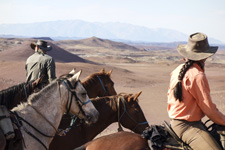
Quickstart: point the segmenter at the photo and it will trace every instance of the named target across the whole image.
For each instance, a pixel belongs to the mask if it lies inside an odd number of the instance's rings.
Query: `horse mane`
[[[14,97],[19,90],[24,89],[24,85],[27,83],[24,82],[17,85],[15,85],[13,86],[8,88],[1,91],[0,92],[0,105],[4,105],[8,107],[7,108],[11,105],[12,101],[14,98]]]
[[[55,86],[55,84],[56,84],[60,85],[63,80],[69,78],[73,76],[70,74],[64,74],[62,75],[58,78],[54,80],[44,88],[37,93],[32,94],[28,99],[28,102],[31,103],[35,102],[38,98],[39,100],[39,96],[40,98],[41,96],[46,94],[46,90],[47,91]]]
[[[119,98],[129,96],[125,93],[119,93],[121,94],[111,96],[107,96],[103,97],[95,98],[92,99],[93,104],[94,104],[98,102],[98,104],[101,100],[102,104],[103,102],[104,104],[107,99],[109,102],[109,106],[113,109],[111,110],[116,111],[117,109],[117,104],[118,100],[117,99]],[[125,102],[126,103],[127,103],[126,99]]]
[[[23,102],[16,107],[14,108],[20,109],[24,109],[22,108],[26,107],[27,104],[30,104],[35,102],[41,97],[47,93],[45,92],[54,87],[54,85],[58,83],[57,81],[59,80],[55,80],[49,84],[39,91],[39,92],[31,94],[28,98],[27,102]]]
[[[82,81],[82,84],[85,88],[87,84],[88,85],[91,84],[97,79],[94,77],[100,76],[98,77],[107,76],[110,78],[110,76],[107,72],[103,71],[104,72],[98,72],[91,75],[87,77]]]

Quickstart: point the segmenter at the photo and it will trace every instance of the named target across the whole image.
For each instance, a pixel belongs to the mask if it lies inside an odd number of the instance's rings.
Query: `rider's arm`
[[[207,117],[211,119],[214,122],[220,125],[225,125],[225,115],[224,115],[217,109],[216,105],[212,102],[210,94],[210,90],[209,86],[208,81],[204,73],[203,72],[195,76],[195,78],[193,81],[191,91],[190,91],[191,93],[195,98],[198,104],[198,105]]]
[[[56,78],[55,71],[55,62],[53,58],[51,59],[49,59],[47,66],[47,73],[49,82],[53,82],[51,81],[53,80]]]

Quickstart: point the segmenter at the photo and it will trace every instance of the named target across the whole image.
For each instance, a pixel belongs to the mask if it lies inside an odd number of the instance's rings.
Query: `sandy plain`
[[[155,51],[150,52],[141,58],[139,56],[138,59],[148,60],[147,57],[154,57],[158,56],[158,58],[168,58],[168,56],[176,55],[177,60],[165,59],[160,59],[160,62],[156,59],[148,61],[137,61],[136,58],[132,57],[127,60],[127,56],[122,58],[119,52],[115,54],[121,57],[116,57],[112,55],[109,60],[109,56],[102,56],[101,50],[97,56],[88,57],[82,54],[83,58],[90,61],[95,61],[95,63],[79,62],[62,62],[56,61],[56,75],[59,76],[70,71],[74,68],[78,70],[82,69],[82,74],[80,78],[81,80],[93,73],[98,72],[103,68],[107,71],[113,69],[111,77],[114,82],[117,93],[123,92],[128,93],[136,93],[142,90],[142,93],[139,98],[140,105],[144,113],[149,124],[162,124],[164,120],[170,121],[167,114],[167,93],[170,77],[170,72],[177,66],[182,63],[179,57],[175,51]],[[213,101],[217,106],[219,110],[225,113],[225,63],[220,62],[225,59],[220,58],[218,64],[216,57],[224,56],[224,52],[222,51],[213,58],[206,62],[206,72],[211,90],[211,94]],[[29,55],[24,51],[24,59],[15,59],[11,60],[7,58],[8,60],[3,59],[6,54],[2,55],[5,50],[0,53],[0,91],[14,85],[25,81],[25,60]],[[113,124],[99,135],[99,136],[115,132],[117,132],[117,125]],[[8,55],[14,55],[11,51]],[[79,50],[79,54],[83,53]],[[136,61],[129,61],[132,59]],[[133,50],[132,53],[136,53]],[[66,47],[64,47],[65,51]]]

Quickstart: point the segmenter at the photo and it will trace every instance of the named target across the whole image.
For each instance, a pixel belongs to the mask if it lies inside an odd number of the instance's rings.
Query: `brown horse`
[[[117,133],[116,133],[100,137],[81,146],[73,150],[150,150],[146,139],[145,139],[139,134],[134,133],[130,132],[119,132]]]
[[[116,95],[117,94],[114,88],[114,83],[111,79],[111,75],[112,71],[111,69],[109,72],[105,72],[105,71],[104,67],[100,72],[95,73],[85,78],[82,82],[82,84],[87,91],[88,96],[91,98],[106,96]]]
[[[92,102],[97,110],[99,111],[100,115],[98,121],[90,126],[76,122],[75,127],[70,130],[66,136],[60,136],[56,135],[50,145],[50,150],[70,150],[92,140],[96,136],[111,124],[118,121],[119,127],[121,123],[122,126],[131,130],[137,133],[142,133],[145,128],[150,126],[149,125],[143,113],[141,108],[138,103],[138,98],[141,93],[141,92],[135,94],[122,94],[92,99]],[[60,126],[65,128],[66,120],[64,120],[62,125]],[[69,120],[66,121],[69,123]]]
[[[73,150],[97,150],[101,149],[108,150],[106,149],[115,150],[148,150],[152,149],[173,150],[192,150],[192,148],[181,140],[172,129],[169,124],[165,121],[164,120],[163,126],[161,125],[153,125],[149,128],[145,130],[141,136],[138,134],[133,133],[129,132],[122,132],[103,136],[87,143]],[[206,130],[215,138],[220,145],[223,150],[224,148],[224,134],[225,127],[223,126],[218,125],[214,123],[207,125],[206,124],[209,120],[202,125],[204,125]],[[148,142],[150,146],[151,145],[149,148],[148,144]]]

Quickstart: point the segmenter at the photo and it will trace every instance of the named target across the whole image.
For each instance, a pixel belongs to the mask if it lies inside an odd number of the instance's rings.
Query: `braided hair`
[[[185,62],[180,71],[178,77],[178,81],[174,88],[174,91],[173,91],[175,99],[180,101],[179,102],[183,101],[182,100],[182,82],[181,82],[184,76],[188,69],[192,66],[195,61],[191,60],[189,60]]]

